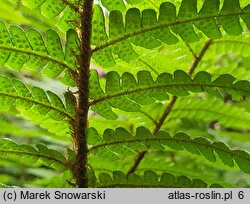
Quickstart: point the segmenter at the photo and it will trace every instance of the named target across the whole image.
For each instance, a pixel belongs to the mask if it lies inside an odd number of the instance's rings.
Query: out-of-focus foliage
[[[249,0],[111,0],[97,0],[94,4],[94,14],[92,24],[92,51],[89,101],[90,111],[88,117],[88,173],[89,187],[250,187],[249,169],[250,155],[250,115],[249,111],[250,79],[250,9]],[[75,187],[75,182],[71,170],[71,165],[75,158],[72,133],[74,123],[77,92],[75,94],[79,64],[79,12],[83,1],[67,0],[0,0],[0,155],[0,187]],[[143,151],[147,153],[137,168],[135,173],[127,175],[137,154]],[[177,98],[159,130],[155,131],[174,96]]]

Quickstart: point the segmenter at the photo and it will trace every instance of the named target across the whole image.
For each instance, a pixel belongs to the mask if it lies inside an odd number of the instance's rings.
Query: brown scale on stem
[[[86,131],[88,124],[88,114],[89,104],[88,100],[89,94],[89,83],[90,71],[91,49],[92,18],[93,14],[93,0],[84,0],[82,8],[82,12],[80,13],[81,21],[81,25],[79,34],[80,38],[80,55],[78,59],[80,67],[78,71],[77,81],[76,79],[78,90],[78,96],[76,106],[76,115],[74,121],[72,121],[73,127],[73,131],[72,136],[74,141],[74,145],[76,150],[76,159],[73,163],[72,169],[74,178],[76,179],[76,183],[77,187],[82,188],[88,188],[87,161],[87,156],[88,152]]]

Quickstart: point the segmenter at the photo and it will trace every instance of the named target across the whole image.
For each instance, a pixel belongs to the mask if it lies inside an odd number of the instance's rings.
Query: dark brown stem
[[[159,131],[163,124],[166,119],[171,112],[174,105],[177,99],[177,96],[173,96],[169,103],[168,104],[160,119],[159,118],[159,122],[156,123],[155,128],[153,131],[153,134],[157,133]],[[198,56],[194,55],[194,60],[189,69],[188,75],[189,73],[190,77],[194,72],[196,68],[200,62],[206,52],[212,43],[212,41],[210,38],[205,44]],[[147,152],[148,151],[142,151],[144,152],[139,152],[136,156],[135,160],[131,168],[129,169],[128,174],[133,173],[134,173],[142,160],[145,156]]]
[[[82,188],[88,188],[87,165],[87,156],[88,152],[86,131],[88,124],[88,111],[89,103],[88,105],[89,89],[90,63],[91,57],[91,38],[92,28],[91,23],[92,25],[93,7],[93,0],[84,0],[83,7],[83,11],[81,15],[81,26],[80,37],[81,45],[80,49],[81,53],[79,57],[80,68],[79,71],[78,78],[77,82],[79,95],[77,103],[76,112],[76,118],[74,122],[74,136],[75,144],[77,151],[76,156],[76,160],[74,166],[73,173],[76,180],[77,187]]]
[[[144,157],[147,152],[148,151],[142,151],[144,152],[139,152],[136,157],[134,162],[131,168],[129,169],[128,174],[134,173],[136,170],[139,164]]]
[[[200,52],[198,56],[194,55],[194,60],[190,67],[188,72],[189,76],[193,76],[192,75],[203,57],[205,53],[208,49],[212,43],[212,41],[210,38],[205,44],[204,46]],[[163,114],[158,123],[157,123],[155,128],[153,132],[154,134],[159,131],[159,130],[162,126],[164,122],[170,113],[177,99],[177,97],[175,96],[173,96],[165,110]],[[190,48],[191,50],[191,47]]]
[[[210,38],[205,44],[204,46],[197,57],[195,59],[191,65],[189,69],[188,75],[189,74],[191,77],[194,72],[196,68],[200,62],[206,52],[209,48],[213,41]]]
[[[170,113],[177,99],[177,97],[175,96],[173,96],[165,110],[163,114],[158,123],[157,123],[153,132],[153,134],[157,133],[162,126],[164,122]]]

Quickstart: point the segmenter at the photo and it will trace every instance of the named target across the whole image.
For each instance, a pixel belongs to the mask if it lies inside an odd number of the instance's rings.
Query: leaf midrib
[[[64,62],[60,61],[58,58],[54,58],[54,57],[48,55],[44,55],[44,53],[33,51],[35,50],[27,50],[19,48],[14,47],[10,47],[2,46],[1,44],[0,49],[9,51],[18,52],[20,53],[29,55],[37,57],[48,61],[46,64],[50,61],[51,62],[53,62],[69,70],[75,71],[74,68],[70,67],[69,65]]]
[[[55,162],[55,163],[59,163],[61,166],[65,166],[65,163],[62,161],[55,158],[39,154],[39,152],[35,153],[33,152],[29,152],[18,150],[6,150],[0,149],[0,152],[4,153],[8,153],[19,154],[27,155],[31,156],[29,155],[35,156],[40,158],[44,158]]]
[[[184,87],[185,89],[185,86],[197,87],[201,87],[202,91],[207,91],[202,89],[202,86],[214,88],[214,87],[219,88],[223,88],[227,89],[238,90],[248,92],[247,90],[241,88],[235,87],[230,86],[216,85],[211,84],[212,82],[209,84],[192,84],[192,82],[188,83],[190,84],[185,83],[181,84],[176,84],[158,85],[153,85],[148,87],[140,88],[136,88],[132,90],[126,90],[115,94],[107,95],[94,99],[91,102],[90,100],[89,106],[92,106],[102,102],[106,100],[109,100],[113,98],[131,94],[144,91],[155,89],[159,89],[171,87]],[[169,93],[167,90],[165,91],[168,93]],[[185,90],[188,91],[190,90]],[[191,89],[190,91],[192,91]]]
[[[166,28],[164,27],[174,26],[187,23],[190,23],[203,20],[218,18],[230,16],[249,15],[250,13],[250,12],[244,12],[240,11],[242,12],[238,12],[219,14],[215,14],[206,16],[202,16],[194,18],[192,18],[184,20],[177,20],[173,22],[162,24],[160,24],[153,26],[149,28],[142,28],[141,30],[131,33],[124,34],[122,37],[108,41],[108,42],[95,47],[92,49],[92,53],[97,52],[97,51],[113,45],[124,40],[128,39],[141,34],[159,29]]]
[[[56,107],[43,103],[39,101],[33,100],[29,98],[21,97],[23,96],[13,95],[6,93],[0,91],[0,95],[9,97],[11,98],[24,100],[24,101],[32,103],[32,105],[36,105],[35,104],[43,106],[51,110],[54,110],[62,114],[68,118],[71,119],[73,119],[73,116],[66,112]]]
[[[233,115],[230,115],[220,112],[209,109],[201,108],[174,108],[173,107],[172,112],[185,111],[200,111],[209,112],[221,115],[222,116],[224,116],[230,118],[235,118],[233,119],[238,120],[242,122],[242,118],[241,117],[237,117]]]
[[[236,44],[249,45],[250,47],[250,42],[242,41],[234,39],[226,39],[222,40],[219,40],[213,41],[213,44],[230,43],[234,43]]]
[[[195,141],[192,139],[188,140],[182,139],[178,139],[171,137],[168,138],[164,137],[152,137],[150,138],[137,138],[128,140],[124,140],[108,142],[93,146],[90,148],[89,149],[90,152],[100,148],[103,148],[107,146],[120,144],[131,143],[135,143],[151,141],[156,141],[154,142],[163,141],[173,141],[177,142],[190,143],[194,145],[199,145],[211,148],[213,148],[213,150],[217,149],[217,150],[230,154],[231,157],[237,156],[246,160],[250,162],[250,157],[248,158],[238,154],[232,150],[227,150],[220,148],[217,146],[213,146],[213,143],[207,144],[200,142]],[[183,149],[185,149],[184,145],[180,144]],[[196,139],[195,137],[194,139]],[[207,142],[209,142],[208,140]],[[214,152],[213,153],[214,155]]]

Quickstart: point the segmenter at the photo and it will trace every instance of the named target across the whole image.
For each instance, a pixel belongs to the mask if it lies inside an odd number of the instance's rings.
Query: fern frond
[[[36,87],[32,87],[31,90],[27,88],[25,84],[18,80],[10,80],[6,77],[0,75],[0,85],[1,83],[0,92],[0,99],[1,103],[0,110],[5,112],[9,110],[14,105],[17,109],[23,116],[49,130],[58,134],[65,133],[69,131],[69,124],[65,121],[68,121],[73,118],[74,113],[72,109],[71,110],[65,107],[61,99],[55,94],[49,91],[46,94],[45,91],[40,88]],[[75,105],[70,103],[72,102],[68,100],[68,96],[64,96],[66,97],[67,107]]]
[[[169,173],[163,173],[159,179],[159,177],[155,172],[151,171],[145,171],[143,176],[139,176],[139,175],[133,173],[133,174],[126,175],[122,172],[118,171],[114,171],[112,177],[109,174],[105,173],[101,173],[99,176],[99,183],[97,183],[95,187],[108,188],[112,188],[116,187],[123,188],[147,188],[151,187],[164,188],[205,188],[207,187],[207,183],[199,179],[192,179],[192,180],[185,176],[181,176],[177,177]],[[217,184],[213,184],[209,187],[223,187]]]
[[[178,100],[172,110],[169,116],[169,120],[177,118],[190,118],[199,120],[204,121],[217,121],[225,127],[244,129],[249,128],[250,120],[250,114],[243,109],[232,105],[223,103],[222,101],[215,98],[210,98],[207,100],[196,99],[187,97],[189,98],[183,98]]]
[[[52,149],[48,149],[45,145],[39,144],[35,148],[29,145],[19,145],[17,144],[11,140],[7,139],[0,139],[0,158],[10,159],[17,160],[22,162],[33,163],[41,162],[42,164],[55,169],[60,170],[64,170],[65,168],[65,164],[66,160],[64,156],[58,151]]]
[[[244,79],[249,80],[249,73],[248,75],[249,70],[248,61],[250,50],[250,36],[248,31],[241,36],[226,36],[221,39],[213,41],[209,49],[203,59],[203,63],[201,65],[197,70],[204,70],[208,71],[215,76],[226,73],[229,73],[238,79]]]
[[[182,175],[187,177],[200,179],[208,183],[218,183],[224,187],[228,188],[237,186],[237,182],[239,182],[239,178],[235,179],[233,182],[229,181],[224,176],[218,175],[218,172],[226,171],[231,174],[236,175],[241,172],[237,168],[226,167],[219,161],[215,164],[206,160],[201,157],[192,156],[186,152],[183,151],[181,152],[170,151],[164,151],[149,152],[142,162],[141,162],[136,171],[139,174],[147,170],[151,170],[159,174],[166,173],[170,173],[176,176]]]
[[[184,96],[189,95],[189,92],[205,92],[221,98],[220,91],[224,91],[232,94],[235,99],[239,99],[243,96],[250,96],[250,85],[249,81],[238,81],[234,83],[235,78],[230,75],[226,74],[220,76],[211,82],[211,75],[206,72],[198,72],[193,80],[188,74],[180,70],[176,70],[173,75],[166,73],[160,74],[154,82],[150,72],[146,71],[140,71],[137,75],[138,81],[131,73],[124,73],[121,77],[118,73],[113,71],[106,74],[106,79],[105,94],[100,85],[98,79],[97,72],[93,71],[91,75],[90,84],[90,106],[92,106],[92,110],[104,117],[108,119],[116,119],[116,117],[112,111],[111,107],[118,108],[122,110],[131,112],[140,110],[140,105],[146,105],[154,103],[156,99],[161,101],[169,99],[168,93],[178,96]]]
[[[53,78],[57,77],[63,73],[65,78],[66,77],[70,79],[63,81],[68,85],[75,85],[72,79],[68,77],[70,72],[74,72],[78,68],[77,57],[79,50],[78,48],[79,44],[79,40],[77,34],[74,30],[69,30],[67,33],[67,42],[65,48],[65,54],[59,36],[54,30],[49,30],[46,32],[45,41],[41,35],[38,31],[34,29],[30,29],[25,32],[19,27],[11,25],[9,29],[7,29],[4,23],[0,20],[0,66],[6,65],[8,67],[17,70],[24,68],[32,70],[38,70],[42,69],[42,73],[48,77]]]
[[[113,154],[113,157],[122,156],[127,156],[135,153],[136,152],[146,151],[150,147],[154,150],[163,150],[167,147],[176,150],[186,150],[191,153],[197,155],[202,155],[208,160],[214,162],[216,161],[215,152],[219,157],[224,164],[230,167],[234,167],[234,161],[236,162],[241,170],[247,173],[250,173],[250,154],[242,150],[232,150],[225,144],[221,142],[211,142],[205,138],[201,137],[198,137],[191,139],[189,135],[181,132],[177,133],[172,137],[168,133],[164,131],[160,131],[156,134],[152,135],[149,130],[143,127],[139,127],[136,131],[136,134],[133,136],[126,130],[122,128],[118,128],[115,130],[108,129],[104,131],[102,138],[93,127],[88,130],[88,140],[90,147],[90,153],[96,154],[104,158],[108,153],[109,155]]]
[[[24,120],[20,117],[13,117],[5,118],[5,115],[1,114],[3,113],[1,111],[0,124],[0,138],[1,136],[3,137],[7,135],[11,137],[33,138],[38,138],[42,140],[42,141],[46,141],[49,139],[53,141],[62,142],[68,141],[70,139],[67,137],[62,137],[55,134],[49,132],[43,129],[29,123],[28,121]],[[23,127],[23,123],[27,124],[28,127]]]
[[[240,22],[240,16],[243,20],[249,29],[250,25],[250,4],[244,8],[240,8],[239,0],[225,0],[221,10],[219,10],[220,6],[220,0],[206,0],[198,13],[197,8],[197,0],[182,0],[178,15],[176,13],[176,9],[175,5],[169,2],[161,4],[159,11],[159,15],[157,18],[157,12],[151,9],[144,10],[141,14],[138,8],[130,8],[126,13],[124,26],[122,13],[116,10],[110,12],[109,21],[109,38],[106,33],[104,18],[101,8],[97,5],[95,8],[93,26],[94,30],[92,43],[95,47],[93,50],[95,61],[104,67],[109,67],[113,65],[114,61],[112,54],[116,54],[127,63],[137,58],[137,54],[133,49],[131,43],[135,45],[150,49],[158,47],[163,43],[169,44],[173,44],[178,42],[177,34],[187,43],[199,41],[199,37],[194,29],[193,25],[203,32],[208,38],[217,39],[222,36],[220,29],[217,22],[219,22],[224,31],[231,35],[239,35],[243,32]],[[111,61],[103,60],[105,57],[112,60]]]
[[[206,71],[210,73],[214,76],[218,76],[222,74],[229,73],[237,79],[243,79],[250,80],[247,73],[249,69],[249,64],[248,59],[250,51],[249,46],[250,37],[248,32],[244,32],[241,36],[224,36],[221,39],[213,40],[209,48],[203,57],[201,63],[197,66],[196,71]],[[108,69],[117,71],[121,73],[128,71],[133,74],[140,70],[147,70],[151,72],[152,76],[156,76],[160,73],[165,72],[173,73],[175,70],[180,69],[186,71],[190,66],[190,62],[194,60],[194,55],[190,51],[186,43],[181,40],[179,43],[171,45],[162,45],[160,48],[151,50],[136,46],[133,47],[136,52],[140,54],[138,58],[132,62],[128,63],[120,59],[116,59],[116,65]],[[206,42],[206,38],[204,36],[200,41],[189,45],[195,54],[197,55]]]

